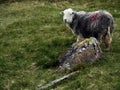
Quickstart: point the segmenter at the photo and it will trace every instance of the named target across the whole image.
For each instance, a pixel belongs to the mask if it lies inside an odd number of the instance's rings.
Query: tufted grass
[[[46,1],[38,1],[16,2],[8,4],[6,3],[0,5],[0,90],[36,90],[37,86],[51,81],[66,74],[67,73],[62,73],[58,74],[54,73],[58,64],[58,59],[61,54],[65,52],[65,51],[72,43],[76,41],[76,37],[72,34],[70,30],[66,27],[62,21],[62,16],[58,13],[68,7],[78,10],[92,11],[100,9],[104,9],[112,13],[115,19],[115,28],[112,45],[112,50],[108,52],[104,52],[105,58],[101,60],[96,61],[94,64],[86,66],[85,68],[81,69],[79,73],[64,81],[53,86],[47,89],[64,90],[120,90],[120,76],[119,78],[120,72],[120,31],[120,6],[118,2],[110,2],[110,0],[102,2],[95,0],[93,2],[91,1],[87,2],[87,1],[82,2],[78,1],[74,1],[71,3],[66,1],[60,2],[51,3]]]

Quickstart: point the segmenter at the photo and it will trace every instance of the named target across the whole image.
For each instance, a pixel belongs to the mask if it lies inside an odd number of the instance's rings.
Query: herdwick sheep
[[[104,10],[100,10],[92,12],[79,11],[79,12],[72,10],[74,9],[68,8],[61,12],[63,15],[63,20],[67,26],[71,28],[72,32],[76,35],[77,35],[77,41],[80,41],[81,38],[85,38],[94,37],[100,42],[100,45],[103,41],[105,43],[106,49],[107,50],[108,50],[110,49],[110,45],[112,41],[112,35],[114,27],[114,20],[112,15],[108,12]]]

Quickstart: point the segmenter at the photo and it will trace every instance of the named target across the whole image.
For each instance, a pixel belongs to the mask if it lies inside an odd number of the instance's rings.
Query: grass
[[[95,0],[87,2],[87,1],[82,2],[78,1],[74,1],[71,3],[66,1],[60,2],[51,3],[44,1],[35,1],[17,2],[6,4],[1,4],[0,7],[0,64],[0,90],[35,90],[39,84],[41,85],[62,76],[67,73],[63,73],[57,74],[53,72],[56,70],[59,56],[64,53],[71,44],[76,41],[76,38],[71,32],[65,25],[62,20],[62,16],[58,13],[68,7],[78,10],[92,11],[100,9],[104,9],[112,13],[115,19],[115,28],[113,38],[112,46],[112,50],[108,52],[104,52],[105,58],[101,60],[96,61],[94,64],[86,66],[83,70],[82,68],[79,73],[64,81],[52,87],[47,89],[64,90],[119,90],[120,88],[120,60],[120,28],[120,6],[118,2],[114,1],[115,2],[110,2],[110,0],[106,1],[106,3]]]

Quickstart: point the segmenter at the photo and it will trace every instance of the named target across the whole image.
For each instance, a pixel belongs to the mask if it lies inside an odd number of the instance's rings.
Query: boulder
[[[81,43],[80,41],[75,43],[69,48],[67,50],[64,54],[60,56],[59,61],[59,69],[58,67],[57,71],[60,71],[64,69],[69,69],[69,70],[73,67],[78,66],[76,65],[80,65],[80,63],[85,62],[92,63],[97,59],[98,59],[102,58],[103,54],[103,53],[100,47],[99,43],[96,38],[92,37],[84,39]]]

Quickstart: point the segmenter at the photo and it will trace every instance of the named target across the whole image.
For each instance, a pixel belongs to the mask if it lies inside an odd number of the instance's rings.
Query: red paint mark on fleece
[[[93,21],[97,18],[98,14],[99,13],[93,13],[95,14],[91,15],[91,20]]]

